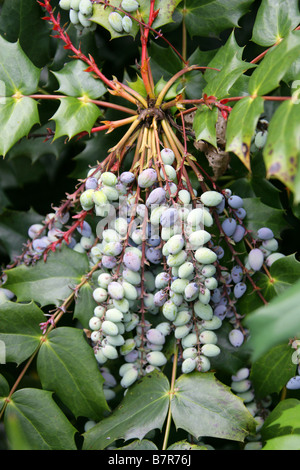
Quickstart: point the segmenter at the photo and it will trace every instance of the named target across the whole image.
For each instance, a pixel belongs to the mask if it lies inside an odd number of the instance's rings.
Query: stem
[[[162,450],[166,450],[167,447],[171,424],[172,415],[171,410],[171,400],[172,400],[175,393],[175,389],[174,388],[175,384],[177,367],[178,359],[178,347],[176,343],[174,350],[173,363],[171,380],[171,384],[169,394],[170,401],[167,419],[167,421],[164,439],[163,443]]]
[[[145,88],[149,97],[150,98],[154,99],[155,95],[154,94],[154,89],[152,83],[153,83],[150,78],[149,59],[147,49],[147,45],[149,34],[149,26],[151,26],[154,20],[154,6],[155,0],[151,0],[148,24],[143,28],[142,26],[140,27],[141,31],[141,42],[142,46],[141,63],[141,73]]]

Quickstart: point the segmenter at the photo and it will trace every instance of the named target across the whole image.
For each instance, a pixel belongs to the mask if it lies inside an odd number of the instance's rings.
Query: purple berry
[[[245,234],[245,228],[243,226],[239,225],[238,225],[233,235],[232,234],[233,241],[237,243],[241,241],[243,238]]]
[[[150,192],[146,202],[146,206],[149,207],[152,205],[159,204],[157,205],[163,204],[166,200],[166,192],[164,189],[159,187]]]
[[[242,207],[238,209],[237,209],[235,213],[239,218],[239,219],[243,220],[246,216],[247,215],[246,210]]]
[[[124,254],[123,261],[124,265],[129,269],[136,272],[140,270],[141,266],[141,260],[140,256],[137,253],[129,251]]]
[[[223,222],[222,224],[222,228],[226,236],[231,237],[234,233],[236,229],[237,225],[236,221],[232,218],[226,218]]]
[[[247,287],[245,283],[243,282],[238,282],[234,287],[234,295],[237,299],[243,296],[247,289]]]
[[[267,240],[275,237],[272,230],[266,227],[262,227],[264,228],[260,228],[257,232],[257,235],[259,239],[263,240]]]
[[[93,177],[88,177],[85,184],[85,189],[97,189],[98,185],[98,181],[97,178]]]
[[[121,183],[125,184],[123,185],[128,185],[134,181],[135,180],[135,176],[132,172],[126,171],[122,173],[121,172],[120,179],[119,177]]]
[[[229,206],[233,208],[234,209],[238,209],[242,207],[243,207],[243,199],[240,197],[236,195],[233,195],[228,198],[228,202]]]
[[[239,266],[237,265],[233,267],[231,271],[231,276],[234,283],[236,284],[241,281],[241,280],[243,276],[243,269]]]

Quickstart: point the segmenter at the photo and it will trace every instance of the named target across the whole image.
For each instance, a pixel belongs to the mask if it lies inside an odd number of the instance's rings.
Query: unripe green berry
[[[130,33],[130,32],[132,28],[132,21],[130,17],[126,15],[122,19],[122,26],[124,30],[126,33]]]
[[[191,314],[188,310],[180,310],[182,311],[178,311],[178,313],[174,321],[173,322],[174,326],[182,326],[187,324],[190,320],[192,315]]]
[[[196,364],[197,364],[195,359],[190,357],[188,358],[186,358],[182,363],[181,370],[182,368],[182,373],[186,374],[190,373],[196,368]]]
[[[108,345],[109,344],[115,347],[117,347],[121,346],[125,343],[125,339],[124,338],[121,334],[118,334],[113,336],[109,335],[106,335],[106,340]]]
[[[117,177],[114,173],[110,172],[104,172],[103,174],[102,172],[100,179],[104,186],[114,186],[116,185],[118,181]]]
[[[199,247],[195,253],[195,257],[198,262],[204,264],[210,264],[214,263],[217,259],[217,254],[210,249],[205,247]]]
[[[202,319],[203,320],[211,320],[213,317],[213,311],[212,307],[208,304],[203,304],[199,299],[198,301],[194,303],[194,311],[198,318]]]
[[[105,320],[102,324],[102,329],[103,333],[107,335],[114,336],[119,334],[119,330],[117,325],[113,322],[108,320]]]
[[[223,199],[223,198],[222,194],[216,191],[205,191],[200,197],[201,202],[206,206],[209,207],[214,207],[221,203]]]
[[[123,313],[119,310],[115,308],[114,308],[107,310],[105,316],[105,320],[108,320],[115,323],[118,322],[122,321],[124,317]]]
[[[181,339],[187,336],[189,333],[191,329],[191,325],[189,325],[185,324],[187,325],[178,326],[175,328],[174,335],[176,339]]]
[[[92,330],[99,330],[101,326],[101,322],[102,323],[99,317],[93,316],[89,321],[89,328]]]
[[[71,0],[70,3],[70,8],[74,10],[79,11],[79,5],[81,1],[82,0]]]
[[[167,363],[167,359],[164,354],[160,351],[152,351],[146,355],[146,358],[149,363],[150,364],[156,367],[160,367],[166,364]]]
[[[189,348],[194,346],[197,344],[198,340],[196,333],[190,333],[182,339],[181,343],[183,348]]]
[[[95,204],[98,206],[102,206],[108,203],[108,199],[105,193],[101,190],[98,190],[93,192],[92,196],[94,204]]]
[[[124,374],[120,382],[120,385],[124,388],[128,388],[137,380],[138,376],[138,370],[135,368],[131,368]]]
[[[179,294],[185,293],[184,292],[184,291],[189,282],[187,279],[183,279],[180,278],[176,279],[171,283],[171,290],[176,293]]]
[[[83,192],[80,197],[80,203],[83,209],[85,210],[89,210],[93,208],[94,206],[94,202],[93,198],[94,190],[90,189],[88,189]]]
[[[172,300],[169,300],[165,302],[162,308],[162,312],[165,318],[166,318],[170,321],[174,321],[176,317],[178,312],[178,308]]]
[[[119,358],[118,357],[118,353],[117,349],[113,346],[109,344],[105,344],[102,348],[102,351],[104,355],[107,359],[111,359],[111,360]]]
[[[197,349],[194,347],[184,348],[182,355],[183,359],[191,358],[194,359],[197,357]]]
[[[116,12],[111,12],[108,17],[108,21],[111,27],[117,32],[121,33],[123,30],[122,21],[122,17],[119,13],[115,11]]]
[[[133,351],[136,346],[135,340],[132,338],[130,338],[125,341],[125,342],[120,348],[120,354],[124,356]]]
[[[219,329],[222,325],[222,320],[218,317],[215,315],[213,315],[212,319],[208,320],[204,320],[202,324],[203,327],[208,330],[214,330]]]
[[[93,292],[93,297],[96,302],[101,303],[105,301],[106,301],[108,294],[106,290],[100,287],[98,288],[96,288]]]
[[[186,262],[185,262],[181,265],[178,268],[178,276],[183,279],[186,279],[190,277],[194,272],[194,264],[188,261]]]
[[[180,266],[186,261],[187,255],[186,251],[182,250],[180,252],[175,255],[169,255],[167,259],[167,262],[168,266],[173,267],[178,267]]]
[[[251,381],[247,379],[243,379],[245,380],[237,381],[233,381],[231,385],[232,390],[236,392],[241,393],[248,391],[251,387]]]
[[[206,372],[210,370],[211,366],[210,360],[205,356],[204,355],[200,355],[198,359],[200,370],[202,372]]]
[[[202,344],[217,344],[218,340],[217,336],[214,332],[214,331],[209,330],[205,330],[201,332],[199,336],[199,339]]]
[[[71,6],[71,0],[60,0],[59,5],[60,8],[64,10],[70,10]]]
[[[203,354],[207,357],[214,357],[219,355],[221,351],[219,347],[215,344],[214,344],[206,343],[208,344],[204,344],[201,349],[202,354]]]

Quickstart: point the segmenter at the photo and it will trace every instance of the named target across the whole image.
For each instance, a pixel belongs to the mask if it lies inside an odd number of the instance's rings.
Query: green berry
[[[108,21],[110,25],[115,31],[120,33],[123,31],[122,20],[122,16],[117,12],[111,12],[108,17]]]
[[[138,376],[138,370],[135,368],[130,368],[123,376],[120,382],[121,386],[124,388],[128,388],[137,380]]]
[[[204,344],[201,349],[202,354],[203,354],[207,357],[214,357],[219,355],[221,351],[220,352],[220,348],[216,345],[207,343],[209,344]]]
[[[127,11],[128,12],[132,12],[136,11],[139,7],[139,3],[135,0],[122,0],[121,6],[123,10]]]
[[[59,5],[60,8],[64,10],[70,10],[71,6],[71,0],[60,0]]]
[[[196,360],[193,358],[189,357],[184,360],[181,367],[182,368],[182,372],[185,374],[191,373],[196,367]]]
[[[166,364],[167,363],[167,359],[164,354],[160,351],[152,351],[146,355],[146,358],[150,365],[152,365],[156,367],[160,367]]]
[[[126,15],[122,19],[122,26],[124,30],[126,33],[130,33],[130,32],[132,28],[132,22],[131,18]]]
[[[214,207],[218,205],[222,202],[223,198],[222,194],[216,191],[205,191],[200,197],[200,199],[203,204],[208,207]]]
[[[117,325],[113,322],[108,320],[105,320],[102,324],[102,330],[105,335],[114,336],[119,334],[119,330]]]

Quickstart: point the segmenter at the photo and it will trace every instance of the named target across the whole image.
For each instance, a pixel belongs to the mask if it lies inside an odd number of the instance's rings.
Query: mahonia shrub
[[[0,8],[0,151],[1,155],[0,222],[1,252],[0,323],[0,386],[1,450],[148,450],[152,451],[300,449],[298,415],[300,408],[299,224],[300,88],[300,12],[297,0],[207,0],[39,0],[2,0]]]

